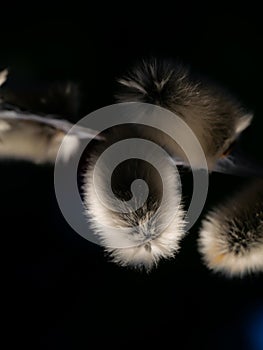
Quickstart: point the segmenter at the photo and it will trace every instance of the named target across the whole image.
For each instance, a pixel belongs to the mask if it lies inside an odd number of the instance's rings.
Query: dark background
[[[3,286],[8,288],[8,298],[3,301],[7,306],[11,332],[9,340],[38,349],[85,349],[103,346],[149,348],[161,342],[162,348],[191,349],[261,349],[258,338],[263,331],[263,300],[262,275],[253,275],[240,279],[228,279],[211,273],[203,266],[196,248],[198,222],[182,243],[182,250],[174,260],[162,262],[157,269],[149,274],[137,272],[118,267],[108,261],[101,248],[90,243],[74,233],[64,220],[56,203],[53,187],[53,168],[46,166],[37,166],[24,162],[5,161],[0,163],[1,179],[1,226],[4,266],[9,278]],[[67,15],[62,14],[62,7],[45,9],[41,3],[34,14],[8,8],[1,22],[0,68],[10,67],[9,86],[26,95],[37,96],[39,88],[52,82],[72,80],[79,84],[82,98],[75,120],[88,112],[113,102],[115,79],[140,58],[152,56],[179,58],[224,85],[241,99],[256,114],[253,124],[245,134],[242,143],[244,150],[262,161],[262,123],[263,39],[262,21],[256,8],[206,8],[202,9],[190,3],[152,6],[143,11],[141,5],[129,3],[117,6],[90,8],[67,7]],[[208,207],[248,180],[214,173],[211,177]]]

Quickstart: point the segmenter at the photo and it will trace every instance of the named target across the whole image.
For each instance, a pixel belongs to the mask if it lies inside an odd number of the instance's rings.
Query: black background
[[[8,273],[8,298],[6,303],[10,319],[11,341],[16,340],[22,345],[32,346],[36,349],[84,349],[104,346],[149,348],[162,341],[162,348],[189,349],[262,349],[256,347],[256,334],[260,333],[258,320],[263,311],[262,275],[254,275],[241,279],[228,279],[211,273],[203,266],[196,248],[198,222],[184,240],[179,254],[174,260],[162,262],[157,269],[149,274],[123,269],[109,262],[101,249],[78,236],[65,222],[56,203],[53,187],[53,168],[46,166],[38,167],[28,163],[6,161],[0,163],[1,175],[1,227],[4,268]],[[62,14],[62,7],[46,9],[40,2],[35,13],[7,8],[1,22],[0,68],[10,67],[10,85],[34,94],[37,87],[51,81],[72,80],[80,84],[83,98],[78,118],[88,112],[113,102],[115,80],[137,60],[150,56],[179,58],[224,85],[241,99],[255,114],[254,123],[244,135],[243,146],[247,152],[262,160],[262,84],[263,40],[262,21],[255,8],[220,8],[215,5],[213,9],[201,8],[190,3],[152,6],[143,11],[141,4],[129,3],[117,6],[98,4],[97,8],[66,7],[67,15]],[[232,191],[233,187],[249,180],[214,174],[211,178],[208,206]]]

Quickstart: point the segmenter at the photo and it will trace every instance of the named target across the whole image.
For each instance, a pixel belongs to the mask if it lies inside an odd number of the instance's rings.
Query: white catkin
[[[179,181],[177,173],[174,170],[174,165],[169,162],[168,159],[159,159],[160,165],[165,172],[164,185],[168,187],[168,198],[166,198],[163,205],[155,218],[151,222],[151,215],[159,205],[156,202],[146,203],[142,206],[142,210],[138,213],[131,210],[130,213],[124,216],[118,213],[119,208],[113,206],[110,208],[105,207],[96,194],[93,181],[93,167],[95,163],[91,162],[85,172],[85,183],[83,187],[84,193],[84,200],[86,208],[86,214],[96,235],[100,238],[101,243],[114,262],[120,265],[149,270],[157,264],[161,258],[171,258],[178,252],[180,241],[185,233],[184,211],[180,202],[179,189]],[[105,201],[109,202],[107,195],[107,189],[104,189],[105,179],[108,175],[106,170],[101,168],[101,172],[97,172],[99,178],[97,182],[103,189],[103,194]],[[137,173],[144,172],[143,165],[141,165],[136,168],[132,169],[128,167],[124,171]],[[152,183],[151,172],[145,180],[150,187]],[[129,209],[126,205],[123,200],[123,208]],[[118,229],[124,229],[123,232]]]
[[[242,191],[222,205],[210,212],[202,223],[199,240],[199,250],[207,267],[216,272],[220,272],[228,276],[242,276],[249,273],[263,271],[263,181],[259,180]]]

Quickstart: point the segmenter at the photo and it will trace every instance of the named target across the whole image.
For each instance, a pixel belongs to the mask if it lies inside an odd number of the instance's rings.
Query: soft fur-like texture
[[[234,197],[208,214],[202,225],[199,241],[199,249],[207,266],[214,271],[223,273],[229,276],[241,276],[250,272],[263,271],[263,180],[258,180]]]
[[[1,114],[0,116],[0,158],[7,158],[22,159],[34,162],[36,163],[55,162],[60,145],[65,136],[65,132],[61,130],[53,128],[43,123],[33,122],[29,120],[21,120],[17,119],[11,120],[1,120]],[[63,147],[63,152],[62,157],[64,161],[67,161],[77,148],[79,144],[77,136],[71,135],[66,137],[65,147]]]
[[[10,91],[1,87],[0,112],[0,158],[20,159],[30,161],[36,163],[53,163],[56,161],[57,153],[66,134],[74,125],[67,121],[57,118],[53,118],[50,116],[44,117],[40,115],[20,111],[17,107],[10,108],[13,102],[19,103],[17,105],[23,106],[20,100],[24,101],[23,96],[23,92],[21,92],[22,96],[14,94]],[[72,83],[65,84],[54,84],[50,89],[46,91],[47,96],[43,99],[37,98],[38,105],[47,105],[48,110],[54,112],[60,108],[62,112],[65,107],[66,114],[73,114],[77,112],[78,98],[78,88],[76,84]],[[81,136],[72,134],[66,136],[61,154],[61,159],[66,162],[75,152],[79,146]],[[0,72],[0,87],[6,81],[8,73],[7,69]],[[93,137],[94,132],[89,135],[87,129],[87,138]],[[30,101],[31,94],[26,95]],[[85,129],[78,132],[85,133]],[[34,106],[30,104],[30,109]]]
[[[112,201],[109,190],[106,186],[107,180],[111,175],[108,170],[106,164],[102,164],[96,175],[96,181],[103,197],[101,202],[96,193],[93,177],[95,164],[100,155],[110,144],[106,144],[98,150],[90,160],[84,175],[84,183],[83,190],[87,216],[95,233],[99,238],[107,253],[111,255],[113,261],[123,266],[127,266],[149,270],[158,263],[159,259],[173,257],[179,249],[179,243],[185,232],[184,212],[182,208],[180,192],[180,180],[172,162],[169,158],[160,157],[156,160],[157,154],[152,155],[164,174],[162,183],[156,171],[149,163],[134,159],[122,164],[116,168],[112,177],[112,190],[119,199],[118,203]],[[141,178],[147,183],[149,190],[149,195],[146,201],[138,210],[134,211],[126,201],[130,199],[130,186],[133,180]],[[163,191],[163,185],[168,189],[168,194],[160,207]],[[111,143],[116,139],[113,132]],[[136,200],[140,201],[140,194]],[[126,133],[121,131],[122,136]]]
[[[197,137],[205,153],[209,168],[212,169],[215,162],[224,152],[234,140],[250,123],[252,119],[252,115],[245,110],[237,100],[220,88],[202,79],[194,77],[189,68],[175,62],[153,59],[148,61],[144,61],[133,69],[124,77],[119,79],[120,87],[116,97],[118,102],[144,102],[161,106],[175,113],[183,119],[193,131]],[[162,134],[159,139],[172,154],[177,153],[181,156],[180,151],[169,138],[164,139]],[[146,130],[146,136],[149,136]]]
[[[143,102],[161,106],[175,113],[184,120],[196,135],[204,151],[210,169],[212,169],[216,161],[224,152],[239,134],[250,124],[252,117],[234,98],[210,83],[195,78],[187,67],[166,61],[151,60],[140,64],[124,77],[119,80],[120,88],[116,97],[118,102]],[[146,224],[149,218],[153,214],[160,203],[159,190],[142,206],[141,210],[124,215],[117,212],[121,209],[109,200],[106,186],[108,173],[106,165],[99,173],[99,185],[105,201],[113,207],[108,209],[97,198],[93,182],[93,170],[96,160],[96,155],[91,160],[85,175],[84,194],[87,214],[95,233],[99,236],[107,252],[111,254],[114,261],[122,265],[151,268],[162,257],[169,257],[174,255],[178,249],[178,244],[182,236],[185,223],[183,219],[184,214],[178,199],[178,181],[172,165],[168,159],[158,159],[160,167],[165,169],[165,184],[170,189],[169,194],[161,211],[150,225]],[[133,127],[133,132],[142,138],[155,142],[173,156],[179,156],[185,160],[185,156],[173,139],[155,129],[138,125]],[[119,171],[118,180],[121,188],[127,177],[131,181],[131,174],[136,174],[137,178],[142,175],[149,185],[158,189],[158,182],[154,174],[147,165],[135,161],[131,167],[127,165]],[[160,230],[161,225],[177,210],[177,214],[165,230]],[[105,149],[117,140],[115,134],[110,132],[107,136],[108,142]],[[121,193],[123,207],[125,207],[125,194]],[[120,227],[125,228],[125,232],[118,232]],[[122,137],[126,135],[121,131]],[[117,246],[121,241],[121,247]],[[191,143],[191,139],[186,141]],[[123,247],[126,243],[127,247]]]
[[[170,258],[178,252],[180,242],[185,232],[185,223],[180,194],[179,179],[174,167],[174,163],[167,157],[152,155],[164,174],[162,183],[152,166],[146,162],[135,160],[121,165],[115,172],[113,178],[113,192],[118,197],[119,202],[112,201],[106,186],[109,173],[106,164],[102,164],[96,176],[103,198],[102,202],[98,199],[93,182],[94,166],[101,152],[118,140],[131,137],[145,138],[154,142],[173,156],[183,159],[183,163],[188,163],[184,154],[172,138],[154,128],[139,125],[127,128],[118,128],[114,131],[106,132],[106,140],[93,148],[84,175],[85,182],[83,188],[86,213],[94,231],[99,237],[106,250],[117,264],[150,270],[162,258]],[[161,106],[175,113],[182,118],[197,136],[206,156],[209,168],[211,171],[217,159],[221,157],[242,131],[249,126],[252,116],[232,97],[211,83],[195,78],[187,67],[166,61],[151,60],[142,63],[120,80],[120,90],[117,97],[118,102],[145,102]],[[246,201],[251,195],[236,199],[245,205],[233,209],[231,204],[221,207],[210,215],[203,223],[203,227],[200,237],[200,249],[208,266],[213,269],[233,275],[262,269],[262,201],[251,209],[246,206]],[[24,159],[39,163],[55,161],[61,142],[72,125],[66,121],[45,118],[15,111],[9,112],[14,114],[12,118],[7,118],[3,103],[0,112],[0,158],[9,158]],[[41,98],[36,105],[46,106],[46,111],[60,110],[61,104],[65,109],[63,113],[75,114],[78,109],[78,89],[73,83],[65,86],[58,86],[45,98]],[[127,203],[131,195],[130,186],[133,181],[142,178],[149,185],[149,196],[139,209],[135,210]],[[79,134],[67,136],[63,149],[62,160],[67,161],[79,146],[79,138],[83,137],[88,139],[94,136],[92,130],[79,130]],[[8,91],[3,95],[8,103],[23,102],[20,106],[25,106],[23,97],[19,96],[13,100]],[[0,72],[0,86],[6,81],[7,70]],[[164,185],[168,188],[167,195],[162,199]],[[141,202],[140,193],[134,201]],[[195,159],[195,155],[195,147],[191,148]],[[244,225],[244,215],[248,215]],[[160,115],[161,122],[166,119]],[[191,144],[191,140],[187,139],[187,143]]]

